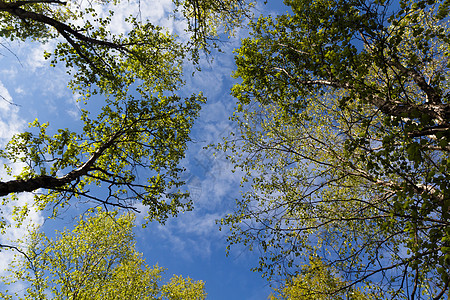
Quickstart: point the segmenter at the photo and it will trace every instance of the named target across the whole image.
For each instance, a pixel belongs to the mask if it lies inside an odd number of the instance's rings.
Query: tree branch
[[[37,13],[23,9],[20,6],[27,4],[27,1],[11,2],[6,2],[0,1],[0,11],[4,11],[9,13],[21,19],[26,20],[30,20],[45,24],[50,26],[56,29],[58,33],[63,35],[69,33],[76,38],[81,41],[91,44],[102,46],[104,46],[121,51],[130,53],[130,51],[123,46],[123,45],[107,41],[95,39],[82,34],[68,25],[61,22],[53,18],[47,16],[43,14]],[[64,2],[54,1],[51,0],[47,1],[46,0],[37,2],[54,3],[59,3],[64,4]]]
[[[5,182],[0,182],[0,196],[5,196],[11,193],[31,192],[41,188],[50,189],[55,189],[63,186],[87,174],[91,169],[97,160],[104,152],[107,149],[123,134],[123,131],[118,131],[96,150],[91,156],[83,165],[61,177],[54,177],[46,175],[40,175],[36,177],[28,179],[22,179],[12,180]]]
[[[30,263],[32,265],[33,265],[33,261],[31,259],[27,254],[27,253],[18,248],[19,247],[9,245],[1,244],[0,245],[0,249],[4,248],[8,248],[16,251],[23,255]]]

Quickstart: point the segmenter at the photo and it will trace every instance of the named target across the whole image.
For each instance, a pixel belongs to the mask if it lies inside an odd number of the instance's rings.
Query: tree
[[[316,258],[310,258],[310,263],[302,268],[302,272],[293,278],[285,284],[281,291],[277,290],[279,295],[276,296],[272,295],[270,300],[282,299],[297,300],[309,300],[326,300],[330,299],[339,300],[352,300],[375,299],[381,299],[379,296],[369,292],[364,292],[359,289],[356,289],[344,291],[343,289],[346,285],[345,281],[323,263],[323,262]]]
[[[34,230],[26,243],[26,248],[22,250],[10,267],[11,276],[3,281],[9,284],[19,282],[25,286],[23,296],[16,292],[14,296],[18,299],[98,299],[205,299],[204,285],[203,281],[194,281],[190,278],[174,275],[167,284],[160,285],[164,269],[158,266],[150,267],[146,265],[141,253],[136,252],[135,241],[132,231],[135,218],[133,214],[129,213],[118,216],[116,212],[107,212],[100,209],[91,209],[85,216],[81,217],[72,231],[65,230],[61,232],[57,232],[55,238],[49,238],[39,230]],[[0,294],[4,299],[12,299],[12,295],[7,291]]]
[[[242,181],[247,190],[242,198],[237,200],[238,210],[222,220],[222,224],[231,226],[230,244],[241,243],[259,248],[262,253],[258,270],[269,276],[295,276],[312,255],[344,276],[347,289],[367,285],[379,288],[386,297],[416,299],[422,297],[440,299],[447,293],[450,281],[450,210],[449,144],[450,134],[448,9],[447,2],[429,1],[360,1],[321,0],[317,1],[286,0],[293,13],[272,17],[261,17],[252,24],[252,37],[244,40],[236,56],[237,71],[234,75],[243,81],[233,87],[233,95],[239,100],[234,117],[240,130],[219,147],[230,152],[230,159],[247,173]]]
[[[57,44],[53,53],[44,53],[53,65],[63,62],[71,78],[68,86],[79,98],[80,102],[102,101],[103,105],[99,114],[92,116],[88,109],[83,109],[81,118],[84,123],[83,131],[74,131],[67,128],[53,129],[48,123],[36,121],[32,122],[28,131],[16,134],[0,153],[7,172],[13,179],[3,179],[0,183],[0,196],[4,197],[3,204],[16,199],[19,192],[35,192],[35,205],[39,210],[49,206],[57,214],[57,208],[66,205],[74,198],[83,198],[107,206],[136,209],[136,203],[141,202],[148,207],[149,217],[161,221],[183,209],[191,209],[191,203],[186,201],[187,193],[179,189],[184,183],[177,177],[182,170],[177,163],[184,157],[190,129],[204,99],[201,93],[182,98],[183,74],[182,65],[188,57],[198,64],[199,49],[207,50],[209,41],[218,35],[217,28],[227,22],[225,29],[230,30],[241,21],[244,11],[250,6],[245,0],[227,1],[174,1],[180,14],[187,19],[192,38],[189,43],[183,44],[160,27],[132,16],[123,21],[130,29],[125,33],[113,34],[109,29],[114,6],[118,1],[63,2],[58,0],[26,1],[0,1],[0,36],[4,39],[45,43],[53,39]],[[23,220],[29,208],[16,208],[18,221]],[[25,164],[21,174],[13,174],[11,164]],[[0,230],[4,231],[10,224],[3,216],[0,220]]]

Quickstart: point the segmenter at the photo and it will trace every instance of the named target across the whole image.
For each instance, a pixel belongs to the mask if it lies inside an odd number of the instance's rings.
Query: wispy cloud
[[[81,110],[78,100],[80,96],[78,94],[74,94],[72,97],[68,98],[69,99],[65,102],[68,104],[68,108],[66,109],[66,113],[75,121],[79,121],[80,119],[81,114]]]
[[[4,141],[11,138],[15,134],[19,132],[25,125],[25,121],[19,117],[19,107],[15,105],[11,96],[9,92],[0,80],[0,145],[4,145]]]
[[[41,212],[37,211],[33,208],[33,195],[29,193],[21,193],[16,200],[7,200],[1,205],[0,210],[2,217],[7,223],[7,227],[4,234],[0,234],[0,244],[14,245],[18,239],[22,239],[27,235],[29,226],[42,224],[43,218]],[[20,108],[15,106],[12,98],[9,92],[0,81],[0,143],[3,147],[9,139],[15,134],[22,130],[25,126],[25,122],[19,115]],[[0,253],[0,275],[5,275],[4,272],[16,253],[3,249]],[[24,207],[29,206],[28,214],[20,227],[13,217],[14,207]],[[16,163],[10,165],[13,175],[19,174],[24,166],[24,164]],[[0,177],[2,181],[12,179],[12,176],[7,175],[4,168],[0,168]],[[0,161],[2,164],[6,161]]]
[[[44,52],[46,51],[52,53],[56,45],[56,41],[53,40],[49,42],[44,44],[40,43],[41,44],[34,43],[33,47],[30,47],[31,51],[27,54],[25,63],[25,67],[32,72],[35,72],[37,69],[42,68],[48,68],[48,62],[44,57]]]
[[[235,103],[229,92],[233,82],[230,76],[233,64],[233,58],[229,55],[235,45],[231,43],[225,45],[224,49],[229,54],[218,57],[213,61],[202,61],[204,67],[200,73],[196,73],[194,77],[186,77],[186,86],[184,92],[188,95],[202,90],[208,100],[202,108],[200,116],[194,125],[191,136],[192,140],[189,144],[186,159],[182,162],[186,170],[182,178],[186,183],[186,188],[189,192],[194,205],[194,211],[184,213],[175,218],[168,220],[164,226],[151,226],[141,232],[149,230],[156,233],[158,240],[169,248],[171,252],[186,259],[193,259],[196,255],[207,259],[216,251],[225,251],[225,237],[226,233],[219,231],[219,226],[216,221],[220,219],[233,210],[235,200],[239,195],[239,186],[242,173],[231,172],[232,166],[224,154],[207,145],[221,142],[223,137],[228,136],[230,132],[236,130],[235,126],[229,119],[234,109]],[[188,64],[186,74],[190,74]]]

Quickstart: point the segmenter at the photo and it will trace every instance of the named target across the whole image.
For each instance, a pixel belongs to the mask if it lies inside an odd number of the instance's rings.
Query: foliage
[[[187,20],[192,38],[190,44],[184,44],[160,27],[140,18],[131,16],[122,21],[127,32],[112,33],[114,9],[119,1],[84,1],[35,0],[29,1],[0,1],[0,38],[16,41],[34,41],[42,44],[52,41],[56,44],[53,53],[46,52],[45,56],[52,65],[63,63],[71,79],[68,86],[84,105],[81,115],[84,126],[81,131],[67,128],[52,128],[49,123],[36,120],[30,124],[30,129],[14,136],[0,153],[5,168],[9,176],[15,176],[12,180],[3,179],[0,183],[0,196],[8,196],[3,199],[3,206],[17,199],[17,194],[23,192],[35,192],[35,205],[38,209],[51,208],[55,214],[74,198],[91,200],[101,205],[135,209],[139,202],[148,207],[149,217],[162,222],[169,216],[175,215],[181,210],[191,209],[191,203],[186,200],[188,194],[180,189],[184,182],[178,176],[182,169],[178,167],[179,161],[184,157],[191,127],[205,98],[200,94],[183,97],[183,65],[190,56],[194,64],[198,63],[200,48],[207,49],[209,41],[219,32],[219,19],[226,20],[229,31],[241,22],[243,14],[251,5],[245,1],[174,1],[178,10]],[[20,222],[27,215],[28,207],[15,207],[15,217]],[[91,101],[101,101],[99,115],[93,115],[88,106]],[[10,221],[1,216],[0,229],[3,233],[9,225]],[[12,165],[25,165],[20,174],[13,174]]]
[[[233,118],[239,126],[239,132],[218,147],[231,152],[229,159],[247,173],[242,180],[243,187],[251,187],[237,202],[238,210],[222,220],[222,224],[231,226],[230,244],[241,243],[261,250],[260,266],[255,269],[270,277],[295,275],[311,256],[315,256],[344,276],[347,287],[369,285],[382,291],[389,298],[442,298],[448,289],[450,281],[450,210],[450,161],[449,50],[448,9],[446,2],[426,1],[395,1],[286,0],[293,13],[270,17],[261,17],[252,24],[252,37],[244,40],[236,56],[237,70],[235,75],[243,81],[233,87],[233,94],[239,101]]]
[[[158,266],[150,267],[146,265],[141,253],[137,252],[135,248],[135,240],[132,232],[135,216],[129,213],[118,216],[116,212],[106,212],[99,209],[92,209],[88,214],[80,218],[75,228],[71,231],[65,230],[61,232],[57,232],[54,238],[47,237],[39,230],[35,230],[31,233],[25,250],[21,250],[24,255],[18,255],[10,267],[11,276],[5,282],[22,284],[25,288],[25,294],[21,295],[16,292],[14,296],[18,299],[150,299],[205,299],[204,283],[180,276],[174,275],[167,284],[160,285],[164,269]],[[0,296],[6,299],[13,298],[9,292],[4,294],[0,292]]]
[[[217,39],[221,30],[230,35],[234,35],[235,29],[240,26],[247,19],[251,17],[251,9],[256,1],[240,0],[228,1],[230,0],[210,0],[206,1],[188,0],[174,0],[175,5],[181,9],[182,14],[188,21],[189,19],[187,32],[194,32],[191,39],[195,46],[208,51],[207,47],[212,41],[214,46],[218,48]]]
[[[359,289],[345,290],[347,291],[342,290],[346,285],[344,281],[339,275],[333,272],[323,262],[316,258],[310,258],[309,264],[303,267],[301,274],[296,276],[281,289],[278,296],[271,296],[270,300],[282,299],[297,300],[309,300],[307,299],[316,300],[346,300],[381,299],[377,294],[376,298],[374,293],[365,293]]]

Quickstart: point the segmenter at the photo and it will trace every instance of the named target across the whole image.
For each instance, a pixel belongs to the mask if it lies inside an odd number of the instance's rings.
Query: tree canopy
[[[127,31],[116,33],[110,29],[115,6],[120,1],[79,1],[28,1],[0,1],[0,37],[5,40],[45,43],[52,41],[56,44],[53,53],[43,53],[51,65],[64,64],[70,77],[68,86],[79,99],[80,103],[101,102],[99,114],[82,107],[81,116],[84,126],[81,131],[68,128],[54,128],[45,120],[36,120],[30,123],[30,129],[14,136],[0,152],[8,178],[2,179],[0,183],[0,196],[4,196],[3,206],[10,200],[14,201],[20,192],[33,192],[35,196],[35,205],[39,210],[49,206],[56,214],[58,207],[64,206],[74,198],[92,200],[100,205],[136,209],[136,204],[141,203],[148,207],[149,217],[161,221],[181,210],[192,208],[186,192],[179,189],[184,183],[178,177],[182,170],[177,164],[184,157],[191,127],[205,98],[200,92],[187,97],[183,95],[183,64],[189,59],[194,64],[198,63],[200,49],[207,51],[221,28],[231,32],[241,21],[250,4],[245,0],[229,1],[174,1],[177,15],[185,18],[190,39],[186,43],[159,26],[137,16],[130,16],[122,21]],[[16,209],[18,221],[25,217],[29,208]],[[3,232],[11,223],[2,216],[0,220],[0,228]],[[24,166],[19,174],[13,173],[13,164]]]
[[[449,52],[448,3],[437,1],[285,0],[292,12],[276,16],[262,16],[252,23],[251,37],[243,40],[241,48],[236,51],[237,77],[243,81],[233,87],[233,94],[238,100],[234,118],[240,129],[221,145],[235,165],[246,173],[242,180],[244,196],[237,200],[238,210],[222,220],[222,225],[231,226],[230,244],[243,243],[262,251],[259,266],[254,269],[268,276],[295,276],[308,261],[309,257],[316,257],[343,277],[346,284],[343,290],[366,285],[380,289],[385,297],[416,299],[422,297],[440,299],[447,293],[450,282],[450,198],[450,153]]]
[[[205,99],[201,92],[189,95],[183,90],[185,77],[183,66],[190,63],[198,68],[202,51],[208,53],[223,32],[231,34],[249,11],[251,3],[245,0],[218,1],[174,0],[173,18],[182,19],[186,26],[186,36],[180,37],[146,19],[141,11],[120,21],[120,26],[116,26],[115,12],[120,1],[84,1],[32,0],[18,1],[0,0],[0,45],[6,49],[9,41],[35,45],[50,44],[52,49],[42,54],[51,66],[63,66],[69,77],[67,84],[81,105],[82,128],[56,128],[47,120],[34,120],[25,131],[14,135],[8,142],[1,141],[0,158],[3,167],[0,182],[0,235],[16,222],[19,227],[31,209],[49,209],[54,217],[59,210],[77,200],[90,201],[96,206],[137,211],[140,204],[147,209],[149,219],[163,222],[169,217],[193,208],[180,176],[183,170],[179,165],[185,154],[191,128]],[[25,256],[12,266],[13,280],[27,284],[26,299],[41,299],[51,295],[57,299],[75,298],[140,299],[205,299],[203,284],[175,275],[167,284],[159,285],[163,270],[158,267],[149,268],[134,248],[134,241],[131,232],[132,216],[128,215],[115,219],[113,215],[101,212],[96,216],[83,216],[74,232],[61,232],[58,239],[50,239],[38,231],[32,232],[27,250],[23,250],[18,246],[0,243],[0,251],[13,248]],[[18,200],[23,192],[33,192],[35,202],[20,206]],[[140,0],[128,4],[140,7]],[[7,100],[0,94],[0,101]]]
[[[136,251],[135,240],[132,230],[135,218],[133,214],[129,213],[118,216],[116,212],[107,212],[100,209],[91,209],[88,213],[82,216],[72,231],[66,230],[56,233],[55,238],[49,238],[39,229],[33,230],[23,243],[22,248],[16,248],[21,252],[10,266],[11,276],[4,281],[9,284],[18,283],[23,286],[24,295],[19,292],[0,292],[1,299],[59,299],[166,299],[170,300],[193,299],[200,300],[205,298],[204,283],[180,276],[174,275],[166,284],[161,284],[164,269],[158,266],[150,267],[146,265],[141,253]]]
[[[304,266],[299,274],[291,279],[278,291],[278,295],[272,295],[270,299],[273,300],[279,299],[294,300],[345,300],[381,299],[380,295],[376,295],[375,293],[359,289],[345,289],[347,283],[335,272],[318,259],[311,256],[309,264]]]
[[[218,147],[228,152],[233,163],[246,174],[242,177],[243,196],[237,202],[237,210],[223,219],[222,225],[231,227],[230,244],[241,243],[261,250],[260,265],[254,269],[270,279],[280,275],[286,284],[281,297],[343,297],[356,290],[355,299],[371,296],[362,292],[364,288],[377,292],[377,297],[413,299],[422,298],[443,299],[450,289],[450,164],[449,1],[425,0],[284,0],[291,12],[275,16],[262,16],[251,23],[252,33],[236,52],[236,77],[242,81],[231,90],[238,101],[233,119],[240,129]],[[1,211],[22,192],[33,192],[37,209],[51,208],[54,213],[75,199],[88,199],[102,206],[136,210],[137,202],[147,206],[149,218],[163,222],[180,211],[191,209],[191,203],[182,189],[179,162],[184,157],[191,127],[205,99],[201,93],[186,96],[183,92],[183,65],[188,61],[197,65],[201,49],[207,52],[222,26],[229,32],[242,21],[250,5],[247,1],[197,0],[175,0],[174,16],[186,18],[190,41],[184,41],[136,15],[123,20],[128,26],[124,33],[110,31],[115,1],[67,2],[56,0],[0,1],[0,37],[17,41],[55,42],[54,52],[44,54],[52,65],[63,64],[71,78],[68,85],[82,103],[101,102],[99,114],[85,109],[81,110],[82,130],[63,128],[52,129],[50,123],[34,120],[27,131],[15,135],[0,152],[8,178],[0,180]],[[107,277],[119,283],[135,273],[153,283],[158,277],[158,268],[148,269],[138,254],[122,249],[118,256],[132,257],[132,265],[117,261],[114,244],[107,246],[113,253],[93,265],[77,261],[82,255],[63,248],[71,241],[56,242],[35,231],[31,239],[31,247],[14,276],[30,283],[29,296],[41,297],[44,290],[63,295],[83,292],[70,286],[58,285],[60,279],[80,285]],[[154,290],[157,296],[186,298],[195,284],[176,276],[165,288]],[[72,268],[72,260],[76,266],[108,267],[90,273],[93,277],[86,280],[82,271],[63,272],[64,268]],[[14,214],[19,223],[28,213],[28,207],[15,207]],[[59,260],[62,249],[71,257],[69,266]],[[118,287],[110,291],[105,286],[102,297],[117,296]],[[1,215],[0,231],[4,232],[11,222]],[[12,163],[23,166],[19,175],[13,172]],[[44,266],[54,263],[57,274]],[[50,281],[40,276],[51,272]]]

